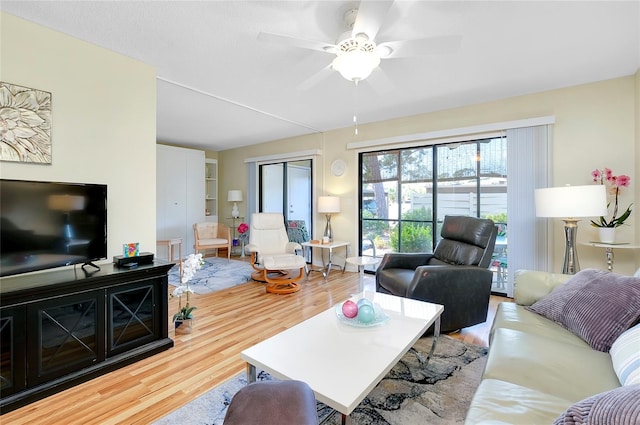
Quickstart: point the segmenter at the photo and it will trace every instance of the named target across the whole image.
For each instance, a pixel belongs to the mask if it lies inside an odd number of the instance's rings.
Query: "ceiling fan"
[[[376,43],[375,39],[394,0],[362,0],[357,8],[350,8],[345,11],[343,17],[347,30],[338,37],[335,43],[310,40],[272,33],[260,32],[258,36],[259,40],[314,50],[335,55],[334,59],[326,69],[338,71],[346,79],[357,83],[367,78],[380,63],[381,59],[407,57],[455,51],[459,46],[461,39],[460,35],[434,37],[399,41],[388,41]]]

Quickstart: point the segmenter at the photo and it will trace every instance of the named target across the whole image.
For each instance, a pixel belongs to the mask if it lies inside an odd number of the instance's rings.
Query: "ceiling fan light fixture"
[[[380,58],[374,53],[369,51],[355,50],[351,50],[338,55],[333,61],[332,64],[333,69],[337,70],[344,78],[350,81],[360,81],[365,79],[370,75],[374,68],[378,66],[380,62]]]

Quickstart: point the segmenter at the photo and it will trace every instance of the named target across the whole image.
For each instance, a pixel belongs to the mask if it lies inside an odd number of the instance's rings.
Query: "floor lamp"
[[[580,270],[575,243],[576,239],[578,223],[581,218],[607,215],[606,191],[604,185],[590,185],[586,186],[569,186],[535,189],[535,200],[536,216],[541,217],[561,218],[564,222],[565,240],[565,249],[562,273],[567,274],[574,274]]]
[[[324,232],[323,237],[328,238],[329,241],[333,241],[333,233],[331,227],[331,215],[340,212],[340,198],[335,196],[320,196],[318,199],[318,212],[325,214],[327,220]]]

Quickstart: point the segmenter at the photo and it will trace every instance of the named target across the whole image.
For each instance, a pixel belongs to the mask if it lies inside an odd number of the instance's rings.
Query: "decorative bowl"
[[[378,304],[374,303],[373,306],[375,316],[373,321],[367,323],[359,320],[357,316],[353,318],[349,318],[344,315],[342,311],[342,303],[335,304],[335,309],[336,315],[339,321],[346,324],[351,326],[364,328],[369,327],[377,326],[382,324],[389,320],[389,317]]]

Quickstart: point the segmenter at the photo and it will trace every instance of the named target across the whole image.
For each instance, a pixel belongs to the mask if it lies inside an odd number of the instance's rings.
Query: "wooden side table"
[[[156,241],[157,246],[166,246],[168,251],[168,261],[179,264],[180,284],[182,281],[183,272],[182,255],[182,248],[181,250],[182,242],[182,238],[170,238],[172,239],[158,240]],[[174,262],[174,248],[177,244],[178,250],[178,260]]]

